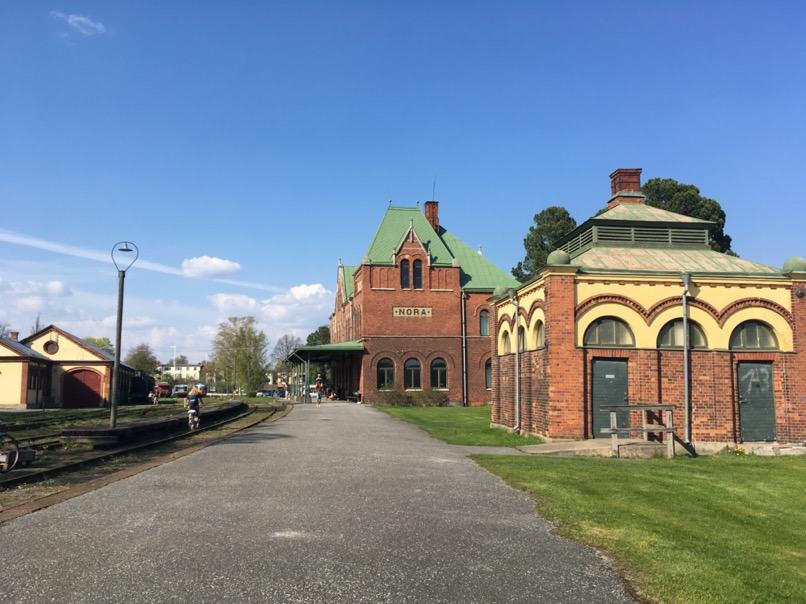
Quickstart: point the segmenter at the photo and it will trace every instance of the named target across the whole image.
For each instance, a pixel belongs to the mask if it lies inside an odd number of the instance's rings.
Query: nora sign
[[[432,307],[393,307],[393,317],[403,317],[424,318],[428,318],[432,317]]]

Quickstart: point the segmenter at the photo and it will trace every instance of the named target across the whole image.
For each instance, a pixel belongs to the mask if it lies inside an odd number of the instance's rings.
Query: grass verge
[[[375,405],[378,409],[394,417],[416,425],[436,437],[450,444],[513,447],[531,444],[539,444],[545,441],[537,437],[527,437],[498,428],[490,428],[490,407],[457,407],[453,406],[433,407],[393,407]]]
[[[591,545],[613,557],[623,575],[642,594],[664,604],[806,603],[806,506],[802,495],[806,478],[806,457],[763,457],[726,455],[668,460],[632,461],[607,459],[526,457],[477,455],[472,458],[489,471],[537,498],[540,515],[557,523],[557,533]]]

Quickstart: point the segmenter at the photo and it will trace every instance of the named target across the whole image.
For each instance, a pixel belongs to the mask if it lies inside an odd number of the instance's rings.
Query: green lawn
[[[526,437],[500,429],[490,428],[490,407],[458,407],[454,406],[432,407],[407,407],[375,406],[380,410],[399,419],[416,425],[436,437],[450,444],[513,447],[530,444],[541,444],[543,440],[536,437]]]
[[[535,496],[538,514],[556,523],[558,534],[595,546],[613,559],[616,567],[645,598],[666,604],[740,604],[806,603],[806,457],[762,457],[724,454],[710,457],[640,460],[484,455],[474,455],[473,460],[514,486]],[[448,443],[511,446],[537,442],[490,427],[490,407],[377,407],[388,414],[415,424]],[[539,550],[531,553],[539,560]]]

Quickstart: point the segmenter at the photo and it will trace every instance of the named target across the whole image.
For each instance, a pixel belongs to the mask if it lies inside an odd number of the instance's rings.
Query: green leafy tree
[[[104,351],[114,357],[114,346],[108,337],[95,338],[88,336],[83,338],[83,340],[99,349]]]
[[[141,343],[130,350],[124,361],[128,365],[148,375],[153,375],[159,362],[149,345],[145,343]]]
[[[548,254],[557,248],[553,244],[576,227],[576,222],[564,207],[550,206],[534,216],[534,225],[530,227],[528,233],[524,239],[524,246],[526,253],[524,260],[518,263],[512,270],[512,275],[522,283],[526,282],[537,276],[539,269],[545,265]]]
[[[330,331],[328,325],[321,326],[315,331],[309,334],[307,337],[306,345],[321,345],[330,343]]]
[[[175,363],[178,365],[187,365],[188,363],[188,359],[186,355],[178,355],[175,359]]]
[[[672,179],[653,178],[648,180],[642,187],[642,191],[646,197],[647,205],[699,219],[712,221],[716,224],[709,232],[709,242],[713,250],[729,254],[736,255],[731,249],[731,237],[724,232],[726,214],[718,202],[712,199],[702,196],[697,186],[680,183]]]
[[[258,321],[252,316],[244,317],[230,317],[226,322],[219,324],[219,330],[213,342],[213,359],[217,370],[230,385],[250,391],[258,390],[265,381],[267,373],[267,353],[268,341],[266,335],[256,327]]]

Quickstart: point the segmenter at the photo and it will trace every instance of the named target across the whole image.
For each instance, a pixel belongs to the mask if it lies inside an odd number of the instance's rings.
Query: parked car
[[[277,388],[279,389],[275,390],[273,396],[274,396],[278,398],[285,398],[286,394],[286,392],[284,388]]]
[[[175,385],[172,390],[172,396],[175,398],[183,398],[187,396],[189,389],[188,384],[182,384],[180,385]]]
[[[172,389],[170,383],[166,382],[158,382],[156,385],[157,396],[162,397],[167,397],[171,395]]]

